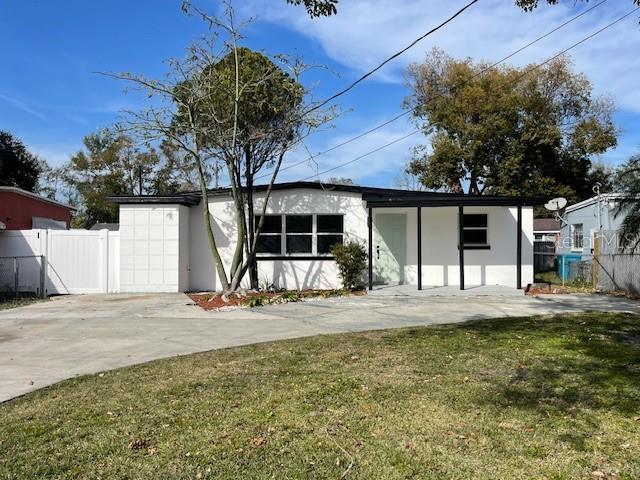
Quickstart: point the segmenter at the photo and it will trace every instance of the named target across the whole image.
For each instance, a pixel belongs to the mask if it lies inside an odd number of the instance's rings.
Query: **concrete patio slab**
[[[384,286],[375,286],[368,294],[374,296],[409,296],[422,297],[439,296],[452,297],[499,296],[511,296],[520,297],[524,295],[524,291],[500,285],[486,285],[466,286],[464,290],[460,290],[459,286],[450,285],[446,286],[424,286],[419,291],[415,285],[386,285]]]
[[[267,341],[325,334],[459,322],[497,317],[509,317],[587,311],[623,311],[640,313],[640,302],[615,297],[592,295],[555,295],[535,297],[501,295],[455,296],[373,295],[335,298],[222,312],[203,311],[184,294],[137,294],[67,296],[11,310],[0,311],[0,402],[74,376],[98,372],[166,357]]]

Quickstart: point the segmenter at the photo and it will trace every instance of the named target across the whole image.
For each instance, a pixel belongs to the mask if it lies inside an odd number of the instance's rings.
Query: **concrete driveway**
[[[204,312],[183,294],[150,294],[120,295],[82,295],[61,297],[24,307],[0,312],[0,402],[77,375],[92,373],[166,357],[266,341],[332,333],[458,322],[485,318],[585,311],[591,310],[640,312],[640,302],[606,296],[576,295],[543,296],[536,298],[521,296],[435,297],[424,298],[416,297],[372,296],[339,298],[223,312]]]

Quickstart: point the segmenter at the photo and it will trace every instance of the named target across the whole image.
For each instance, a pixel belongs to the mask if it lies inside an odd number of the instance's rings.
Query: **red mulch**
[[[234,296],[230,297],[227,302],[223,301],[221,293],[210,292],[196,293],[188,294],[190,298],[202,308],[206,310],[217,310],[222,308],[246,306],[251,297],[266,297],[269,299],[283,295],[284,291],[276,292],[248,292],[244,297]],[[347,293],[331,294],[337,291],[325,290],[304,290],[297,293],[304,299],[319,297],[328,297],[350,295],[365,295],[367,290],[359,290]]]
[[[281,294],[278,292],[253,292],[247,293],[245,297],[231,296],[227,302],[224,301],[221,294],[213,292],[202,293],[188,294],[190,298],[198,304],[202,308],[206,310],[215,310],[226,307],[234,307],[243,306],[250,297],[261,296],[267,296],[271,298]]]

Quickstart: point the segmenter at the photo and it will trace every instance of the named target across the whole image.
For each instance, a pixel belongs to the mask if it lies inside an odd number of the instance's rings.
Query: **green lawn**
[[[492,320],[466,324],[320,337],[251,346],[182,357],[75,379],[0,405],[0,479],[63,478],[243,478],[400,478],[511,479],[640,478],[640,316],[616,314],[589,315]]]

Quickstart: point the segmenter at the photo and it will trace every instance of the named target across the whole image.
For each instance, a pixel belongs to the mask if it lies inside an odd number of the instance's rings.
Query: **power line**
[[[299,181],[304,181],[315,177],[318,175],[327,173],[337,169],[341,168],[357,161],[379,151],[392,145],[396,143],[400,142],[413,135],[421,131],[417,129],[405,135],[387,143],[379,147],[349,161],[321,172],[302,179]]]
[[[377,66],[360,77],[345,88],[335,94],[309,109],[305,113],[310,113],[320,108],[330,102],[343,95],[354,88],[354,87],[379,70],[384,66],[410,49],[425,38],[439,30],[452,21],[473,5],[480,0],[472,0],[447,19],[421,36],[416,39],[407,46],[386,59]]]
[[[546,60],[535,65],[528,69],[515,79],[517,81],[532,72],[558,58],[574,48],[582,44],[627,18],[640,9],[640,6],[635,8],[596,31],[568,47]],[[319,176],[346,166],[403,140],[419,132],[421,129],[416,129],[409,133],[362,155],[353,159],[331,168],[302,179],[302,181]]]
[[[602,0],[575,16],[559,25],[553,29],[524,45],[508,55],[481,70],[470,77],[468,81],[472,80],[482,75],[493,68],[518,54],[580,18],[608,1],[609,0]],[[342,147],[376,131],[388,125],[413,112],[416,109],[409,109],[382,123],[375,126],[368,130],[335,145],[326,150],[310,155],[304,159],[287,166],[280,169],[280,173],[300,165]],[[258,179],[270,177],[272,173],[268,173],[255,177]],[[458,86],[454,86],[454,89],[459,88],[464,84]]]

